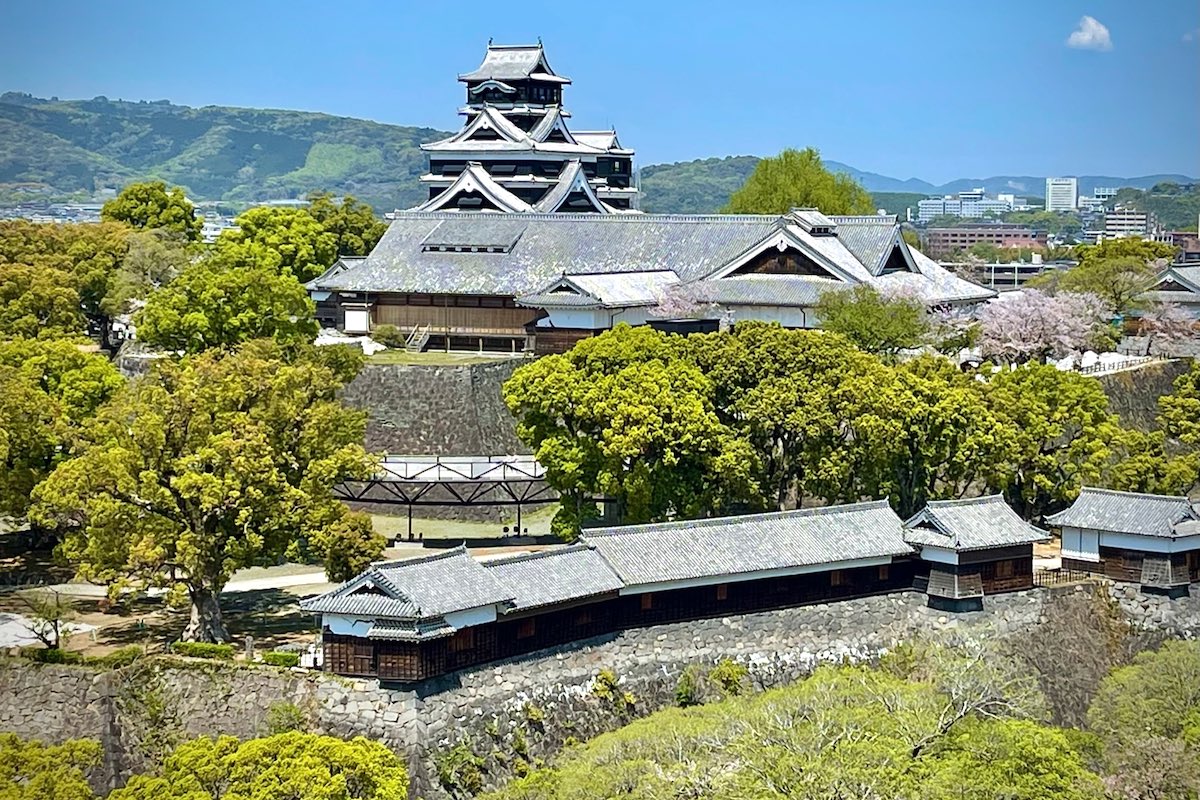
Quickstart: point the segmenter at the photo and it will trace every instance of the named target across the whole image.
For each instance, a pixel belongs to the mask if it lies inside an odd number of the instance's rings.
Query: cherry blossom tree
[[[1162,344],[1183,341],[1197,335],[1197,322],[1180,305],[1170,302],[1149,304],[1140,319],[1141,331],[1146,337],[1146,353],[1148,357],[1156,340]]]
[[[1052,296],[1032,288],[1002,296],[986,304],[979,312],[981,343],[984,356],[1010,363],[1021,363],[1058,358],[1088,349],[1094,345],[1107,317],[1105,303],[1096,295],[1062,292]]]
[[[657,292],[657,304],[650,308],[648,314],[651,318],[664,319],[694,319],[718,315],[721,330],[727,330],[733,323],[733,313],[728,309],[723,309],[715,300],[715,288],[710,284],[702,282],[669,285]]]

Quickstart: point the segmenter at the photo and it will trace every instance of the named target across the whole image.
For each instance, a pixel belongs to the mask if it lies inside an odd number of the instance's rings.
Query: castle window
[[[642,611],[652,610],[653,606],[653,593],[641,594],[640,605]]]
[[[449,651],[452,653],[458,653],[468,651],[474,648],[474,628],[465,628],[456,632],[451,638],[449,642]]]
[[[534,636],[536,631],[536,619],[534,618],[524,620],[520,621],[517,633],[517,638],[520,639],[530,638]]]
[[[840,587],[848,585],[848,582],[844,570],[833,570],[830,574],[830,587]]]
[[[728,594],[728,584],[719,584],[716,588],[716,599],[719,601],[727,600]]]
[[[889,575],[890,569],[888,565],[882,565],[878,567],[878,581],[886,581],[889,579]]]

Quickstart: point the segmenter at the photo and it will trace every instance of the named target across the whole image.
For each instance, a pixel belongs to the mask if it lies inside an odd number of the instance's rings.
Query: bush
[[[281,701],[270,704],[268,709],[265,722],[269,735],[275,735],[292,731],[305,731],[308,726],[308,715],[299,707],[292,703]]]
[[[83,660],[80,654],[63,650],[59,648],[47,648],[35,646],[20,649],[22,657],[29,659],[38,663],[53,664],[70,664],[79,663]]]
[[[699,671],[695,665],[689,665],[682,673],[675,687],[675,700],[677,705],[682,708],[701,704],[700,692],[697,679]]]
[[[373,340],[389,348],[401,349],[405,347],[407,338],[404,332],[396,326],[388,324],[377,325],[371,332],[370,336]]]
[[[130,645],[118,649],[104,656],[92,657],[85,659],[88,664],[114,669],[126,667],[132,664],[145,653],[139,645]]]
[[[223,660],[232,660],[234,656],[234,646],[230,644],[218,644],[202,642],[191,642],[177,641],[170,645],[171,652],[177,655],[195,658]]]
[[[722,659],[709,674],[710,681],[716,685],[725,697],[740,695],[744,687],[744,680],[748,677],[748,667],[728,659]]]
[[[274,666],[283,667],[295,667],[299,665],[300,657],[300,653],[281,651],[271,651],[263,654],[262,659],[264,663]]]

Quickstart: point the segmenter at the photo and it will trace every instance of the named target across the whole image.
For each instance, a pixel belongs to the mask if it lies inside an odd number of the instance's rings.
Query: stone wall
[[[515,358],[492,362],[457,366],[404,365],[366,365],[344,391],[343,398],[348,404],[368,410],[367,449],[397,454],[460,455],[524,454],[529,452],[516,437],[515,421],[501,400],[500,387],[524,361]]]
[[[322,674],[163,659],[112,672],[12,661],[0,664],[0,729],[58,742],[71,737],[98,737],[105,745],[104,786],[118,785],[158,757],[172,742],[198,735],[225,733],[242,737],[264,734],[271,707],[282,702],[301,710],[312,729],[342,736],[363,735],[378,739],[406,757],[413,777],[413,797],[456,798],[476,779],[484,787],[501,785],[518,769],[552,756],[571,738],[583,740],[673,703],[679,676],[692,665],[711,666],[726,658],[746,666],[750,685],[764,689],[800,678],[819,664],[872,660],[898,643],[920,635],[956,629],[1000,637],[1032,628],[1045,619],[1046,605],[1060,593],[1094,590],[1083,585],[988,597],[985,611],[954,615],[927,608],[923,594],[909,592],[791,609],[636,629],[457,673],[408,689],[388,689],[371,680],[349,680]],[[1134,626],[1184,637],[1200,636],[1200,587],[1193,587],[1192,596],[1176,600],[1142,594],[1134,586],[1100,583]],[[443,787],[440,774],[450,777],[451,789]]]
[[[1156,427],[1159,397],[1172,393],[1174,380],[1191,369],[1191,360],[1177,359],[1171,361],[1151,363],[1137,368],[1100,376],[1098,378],[1109,400],[1110,409],[1121,417],[1123,423],[1146,430]]]

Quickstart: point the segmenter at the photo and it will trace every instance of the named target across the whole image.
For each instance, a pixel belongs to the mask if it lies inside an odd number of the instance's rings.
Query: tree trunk
[[[217,643],[229,641],[230,637],[223,623],[222,615],[216,592],[206,587],[194,587],[188,590],[191,600],[191,611],[190,622],[183,632],[182,640],[189,641]]]

